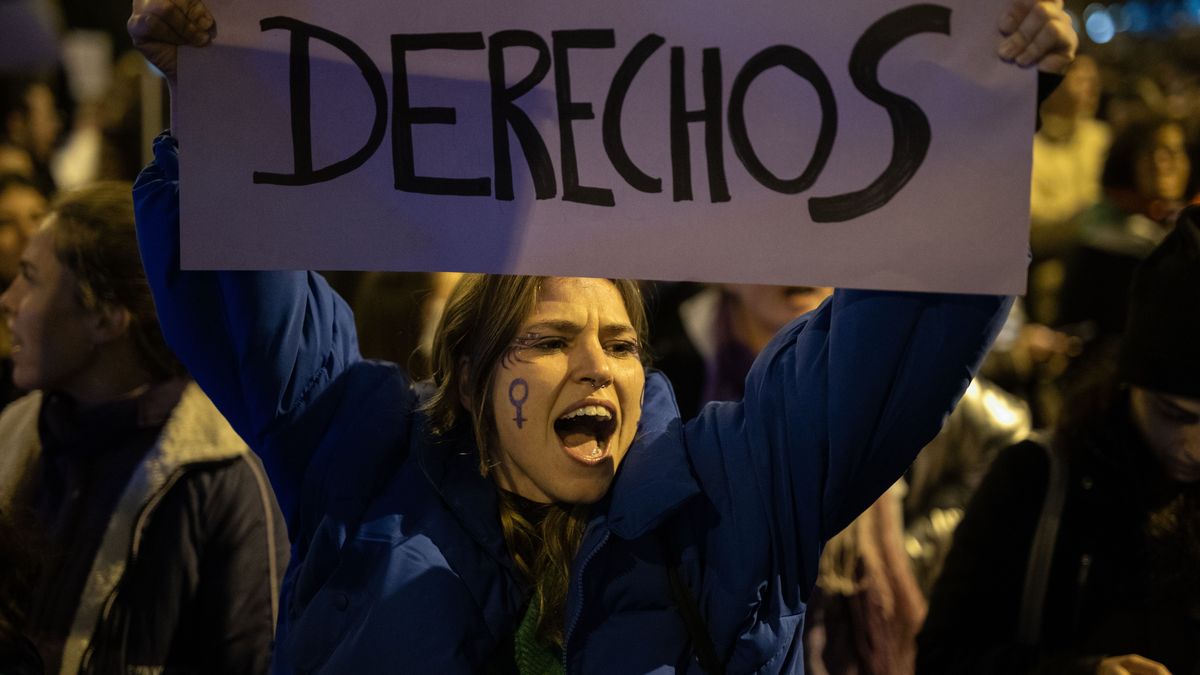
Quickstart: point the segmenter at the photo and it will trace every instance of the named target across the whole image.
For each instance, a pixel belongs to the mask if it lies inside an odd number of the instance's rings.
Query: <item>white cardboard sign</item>
[[[1024,289],[1035,75],[998,60],[996,22],[1006,0],[946,0],[923,4],[883,0],[641,0],[531,0],[509,3],[450,0],[428,3],[369,0],[209,0],[219,31],[211,47],[181,53],[179,119],[182,154],[183,264],[193,269],[374,269],[483,272],[824,285],[1013,294]]]

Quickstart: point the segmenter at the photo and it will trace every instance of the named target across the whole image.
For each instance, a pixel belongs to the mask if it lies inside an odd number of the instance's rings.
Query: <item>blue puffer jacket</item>
[[[565,661],[569,673],[700,673],[669,583],[666,560],[674,558],[707,623],[719,656],[731,673],[799,673],[804,670],[800,634],[823,543],[862,511],[904,471],[964,390],[1008,307],[1001,297],[840,291],[819,310],[790,324],[767,346],[748,377],[744,402],[710,405],[686,425],[680,420],[669,383],[657,373],[647,379],[641,428],[607,496],[596,507],[573,567],[567,614]],[[384,673],[481,673],[496,650],[512,637],[528,596],[515,579],[500,530],[494,486],[478,474],[474,447],[468,438],[431,438],[409,382],[395,366],[360,359],[350,310],[317,274],[298,272],[180,272],[178,261],[178,171],[176,142],[165,136],[156,143],[156,162],[143,172],[134,190],[141,250],[167,339],[220,409],[263,458],[288,521],[295,552],[284,583],[276,658],[277,672]]]

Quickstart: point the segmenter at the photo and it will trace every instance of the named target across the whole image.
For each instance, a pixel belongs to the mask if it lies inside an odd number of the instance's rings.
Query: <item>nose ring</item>
[[[595,391],[603,389],[607,387],[611,384],[611,381],[608,381],[601,383],[596,378],[589,377],[583,378],[585,382],[589,383]]]

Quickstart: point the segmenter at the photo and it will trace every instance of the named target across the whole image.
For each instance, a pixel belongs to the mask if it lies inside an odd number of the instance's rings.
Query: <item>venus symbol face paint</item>
[[[528,399],[529,393],[528,385],[524,379],[516,378],[510,383],[508,391],[509,402],[514,406],[515,411],[515,415],[513,419],[519,429],[523,427],[525,420],[522,414],[522,407]]]

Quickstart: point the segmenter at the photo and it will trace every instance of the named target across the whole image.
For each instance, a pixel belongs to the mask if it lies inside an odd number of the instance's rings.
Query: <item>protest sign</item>
[[[431,5],[362,0],[340,2],[209,0],[218,28],[213,46],[181,53],[179,99],[182,164],[183,264],[193,268],[254,269],[288,268],[433,270],[825,285],[922,290],[1010,293],[1024,290],[1035,76],[995,57],[1002,0],[909,4],[892,0],[738,0],[598,1],[494,3],[448,0]]]

